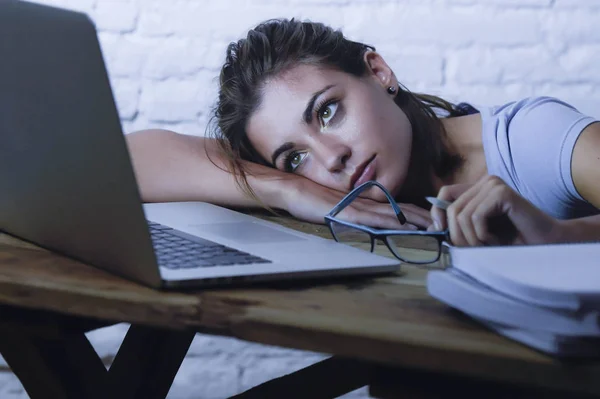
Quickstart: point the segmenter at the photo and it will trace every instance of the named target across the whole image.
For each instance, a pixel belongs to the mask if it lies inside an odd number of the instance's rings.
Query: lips
[[[368,181],[373,179],[375,175],[375,165],[376,167],[375,159],[375,155],[374,155],[358,167],[353,174],[350,181],[350,188],[351,190]]]

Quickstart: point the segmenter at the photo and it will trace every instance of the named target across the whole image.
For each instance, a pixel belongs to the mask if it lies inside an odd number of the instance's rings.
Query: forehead
[[[316,93],[328,85],[341,85],[347,78],[346,74],[337,70],[309,65],[299,65],[281,73],[277,76],[266,81],[261,92],[261,102],[259,107],[250,117],[246,128],[249,140],[262,156],[269,155],[265,158],[270,160],[270,153],[283,142],[295,140],[298,136],[299,131],[303,125],[302,115],[310,98]]]
[[[276,76],[266,81],[263,90],[263,105],[266,105],[268,99],[272,99],[277,96],[302,95],[311,95],[316,91],[321,89],[324,85],[331,84],[332,80],[338,80],[346,74],[336,69],[313,65],[299,64],[280,73]]]

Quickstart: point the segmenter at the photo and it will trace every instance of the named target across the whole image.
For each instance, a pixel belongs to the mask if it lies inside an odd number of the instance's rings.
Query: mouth
[[[370,180],[374,179],[376,166],[375,159],[376,155],[374,155],[366,161],[357,167],[354,173],[352,174],[350,182],[350,190],[351,190]]]

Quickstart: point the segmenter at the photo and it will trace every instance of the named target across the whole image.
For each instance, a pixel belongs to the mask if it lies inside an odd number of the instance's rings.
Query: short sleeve
[[[505,172],[510,178],[514,187],[523,196],[539,208],[552,216],[563,219],[584,216],[595,210],[578,192],[573,182],[571,163],[574,146],[581,132],[590,124],[596,122],[594,118],[584,115],[570,105],[557,99],[549,97],[537,97],[526,99],[512,104],[504,110],[503,123],[506,127],[506,132],[496,131],[498,149],[504,162]]]

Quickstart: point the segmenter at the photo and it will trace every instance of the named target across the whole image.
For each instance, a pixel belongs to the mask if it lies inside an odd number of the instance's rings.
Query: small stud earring
[[[390,86],[387,88],[387,92],[390,94],[395,94],[397,90],[398,89],[394,86]]]

